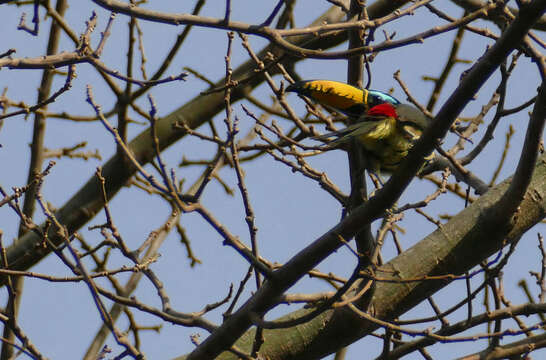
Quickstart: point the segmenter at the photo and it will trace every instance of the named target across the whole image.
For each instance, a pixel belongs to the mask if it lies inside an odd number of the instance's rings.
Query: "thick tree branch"
[[[529,189],[520,206],[521,215],[517,218],[509,232],[500,238],[495,236],[490,226],[484,226],[483,213],[498,201],[510,186],[511,179],[506,180],[492,189],[437,230],[397,257],[375,271],[398,280],[423,278],[422,281],[378,282],[370,308],[373,316],[380,319],[391,319],[397,317],[422,301],[439,289],[448,285],[451,281],[446,277],[442,280],[427,280],[424,276],[438,276],[450,274],[461,274],[508,244],[519,239],[525,232],[546,217],[546,156],[542,156],[536,166]],[[261,354],[271,359],[315,359],[320,358],[369,334],[376,329],[376,325],[361,318],[346,308],[327,311],[308,323],[288,329],[276,330],[266,330],[264,335],[267,340],[261,348]],[[236,344],[240,349],[246,349],[250,347],[254,331],[250,330],[239,339]],[[301,317],[311,310],[303,309],[284,316],[280,320],[286,320]],[[229,353],[224,352],[217,359],[234,359]],[[294,337],[303,337],[301,341],[293,342]],[[260,291],[272,284],[266,282]],[[187,359],[186,355],[178,358],[178,360]],[[313,253],[301,253],[301,257]]]

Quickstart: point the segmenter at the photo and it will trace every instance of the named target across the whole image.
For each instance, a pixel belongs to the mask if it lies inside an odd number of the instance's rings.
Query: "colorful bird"
[[[320,140],[327,140],[334,136],[335,139],[327,142],[325,148],[329,149],[340,147],[354,138],[359,140],[367,154],[370,164],[370,170],[378,175],[380,171],[387,172],[393,172],[408,153],[429,123],[430,119],[418,109],[410,105],[401,103],[395,98],[380,91],[361,89],[339,82],[323,80],[299,81],[287,87],[286,91],[295,92],[311,99],[324,106],[332,108],[347,115],[356,122],[346,128],[314,138]],[[425,158],[431,161],[433,153]]]

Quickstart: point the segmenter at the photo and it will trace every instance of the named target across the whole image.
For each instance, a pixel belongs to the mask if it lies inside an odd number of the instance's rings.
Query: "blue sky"
[[[260,253],[271,261],[282,263],[337,223],[341,214],[341,207],[314,182],[290,171],[287,167],[266,156],[243,165],[257,223]],[[248,264],[230,248],[222,245],[222,240],[198,215],[191,214],[181,217],[196,254],[204,263],[191,269],[176,234],[171,234],[160,251],[162,256],[152,267],[164,283],[175,310],[185,312],[199,311],[203,305],[217,301],[226,295],[230,283],[237,285],[246,271]],[[49,358],[80,358],[97,330],[100,320],[85,284],[54,284],[32,279],[26,281],[23,295],[20,324],[38,348]],[[100,149],[103,160],[60,159],[46,180],[43,191],[46,199],[58,208],[71,197],[115,151],[113,139],[99,122],[77,123],[51,118],[47,123],[46,148],[59,148],[86,141],[88,150]],[[419,44],[380,53],[372,64],[372,88],[385,91],[394,88],[394,96],[403,101],[405,97],[392,75],[397,69],[417,100],[426,104],[433,83],[422,81],[422,75],[437,76],[445,63],[455,32],[448,32]],[[114,219],[127,243],[136,248],[169,216],[170,210],[162,201],[133,187],[124,189],[110,202]],[[224,59],[227,43],[226,31],[194,28],[166,75],[176,75],[187,65],[216,82],[225,74]],[[0,172],[0,185],[6,189],[25,184],[33,122],[20,116],[5,120],[0,132],[0,162],[6,170]],[[517,163],[528,118],[525,111],[504,119],[495,132],[495,140],[468,168],[488,182],[500,157],[508,125],[512,124],[516,131],[499,181],[512,174]],[[96,100],[108,111],[116,100],[90,65],[78,65],[73,89],[49,107],[49,111],[93,115],[93,110],[85,100],[85,85],[92,84]],[[0,40],[0,53],[14,46],[17,57],[35,57],[44,54],[49,20],[42,21],[39,37],[35,38],[16,29],[22,8],[3,5],[0,14],[0,33],[11,35]],[[514,304],[527,301],[516,284],[522,277],[535,284],[526,271],[540,269],[536,233],[543,230],[540,224],[525,235],[504,273],[505,288]],[[193,350],[189,336],[198,332],[205,339],[206,332],[163,323],[161,333],[141,332],[143,350],[150,359],[167,359]],[[217,182],[212,182],[204,193],[203,202],[224,225],[248,244],[248,234],[240,195],[228,196]],[[195,160],[211,157],[215,146],[187,136],[164,152],[163,159],[190,185],[200,175],[199,169],[176,168],[182,156]],[[168,114],[207,88],[206,84],[190,75],[186,82],[174,82],[153,88],[151,92],[157,101],[160,117]],[[182,28],[142,21],[148,73],[154,72]],[[9,99],[34,104],[41,74],[38,70],[1,70],[0,88],[7,87]],[[527,58],[522,57],[511,80],[507,108],[521,104],[535,94],[538,83],[537,71]],[[101,60],[112,68],[124,71],[126,65],[128,18],[118,14]],[[296,68],[303,79],[346,80],[346,60],[307,60],[298,63]],[[307,159],[313,166],[325,172],[341,188],[348,192],[349,182],[346,154],[340,150]],[[90,1],[72,2],[66,16],[68,23],[80,34],[93,10],[98,13],[99,22],[92,39],[96,46],[109,15]],[[443,23],[423,8],[414,14],[383,27],[388,32],[396,31],[399,39]],[[402,246],[407,249],[436,228],[415,212],[408,212],[400,225],[406,232],[401,237]],[[233,1],[232,19],[257,24],[263,21],[276,3]],[[320,270],[348,276],[357,262],[354,256],[343,248],[319,265]],[[296,24],[303,27],[328,8],[329,3],[313,0],[297,1]],[[434,358],[451,358],[483,349],[485,342],[434,346],[429,349]],[[478,59],[493,41],[466,33],[459,57],[472,61]],[[426,208],[427,213],[454,215],[464,208],[464,201],[447,194]],[[461,115],[475,117],[498,84],[499,76],[495,73]],[[433,296],[442,308],[447,308],[466,296],[464,284],[460,281]],[[0,207],[0,225],[5,243],[10,243],[17,233],[18,219],[8,207]],[[428,182],[415,178],[398,204],[416,201],[435,190]],[[378,356],[383,343],[365,338],[349,347],[347,359],[362,358],[363,351]],[[69,277],[69,270],[54,256],[49,256],[31,271]],[[194,2],[172,1],[150,2],[146,7],[161,11],[190,12]],[[143,302],[160,307],[159,298],[149,283],[142,281],[135,295]],[[460,75],[470,65],[458,64],[445,86],[436,111],[456,86]],[[313,292],[327,289],[320,281],[305,278],[290,291]],[[237,103],[233,107],[243,136],[254,124]],[[224,3],[207,2],[201,15],[223,18]],[[232,59],[233,68],[247,60],[248,56],[236,37]],[[236,176],[231,168],[220,170],[221,178],[236,191]],[[101,242],[101,235],[85,226],[80,233],[91,243]],[[266,103],[270,102],[271,91],[263,84],[252,94]],[[431,313],[429,305],[421,304],[404,317],[420,317]],[[140,325],[159,325],[161,321],[135,311]],[[303,115],[303,101],[291,93],[287,101]],[[454,17],[463,13],[449,2],[438,3]],[[383,258],[388,259],[396,254],[391,240],[386,242]],[[129,128],[130,139],[145,129],[146,125],[132,124]],[[251,36],[251,43],[255,51],[261,50],[267,41]],[[59,48],[73,52],[74,44],[65,35]],[[214,120],[221,136],[225,135],[222,113]],[[270,313],[269,320],[285,312],[289,307],[282,305]],[[481,21],[476,24],[498,34],[498,29],[490,23]],[[88,225],[103,224],[105,215],[101,212]],[[206,316],[212,321],[221,322],[221,311]],[[457,140],[451,135],[443,142],[445,150]],[[449,318],[457,320],[467,312],[464,307]],[[58,76],[53,89],[61,87],[65,78]],[[113,256],[113,264],[127,263],[120,256]],[[285,130],[291,126],[285,120],[275,119]],[[106,343],[118,353],[119,349],[110,337]],[[137,102],[142,108],[149,108],[144,96]],[[124,330],[128,323],[122,318],[118,325]],[[472,138],[477,142],[483,133],[482,129]],[[45,217],[38,212],[35,221],[40,223]],[[476,287],[482,280],[479,275],[472,283]],[[378,31],[375,38],[381,42],[384,36]],[[242,101],[259,115],[260,110]],[[475,328],[471,332],[484,332],[485,328]],[[476,305],[475,314],[484,308]],[[144,121],[133,113],[135,120]]]

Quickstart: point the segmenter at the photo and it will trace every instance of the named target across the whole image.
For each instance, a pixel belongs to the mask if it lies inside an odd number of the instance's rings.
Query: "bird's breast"
[[[393,172],[399,164],[407,155],[418,135],[411,139],[408,138],[407,133],[398,128],[396,119],[392,118],[388,118],[378,122],[374,129],[365,134],[360,134],[359,139],[364,147],[372,156],[378,160],[382,171]]]

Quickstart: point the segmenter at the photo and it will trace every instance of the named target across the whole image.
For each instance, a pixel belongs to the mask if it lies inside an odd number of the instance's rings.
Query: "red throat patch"
[[[378,105],[377,105],[369,109],[367,115],[374,116],[380,116],[396,118],[397,114],[395,109],[391,104],[387,103],[383,103]]]

